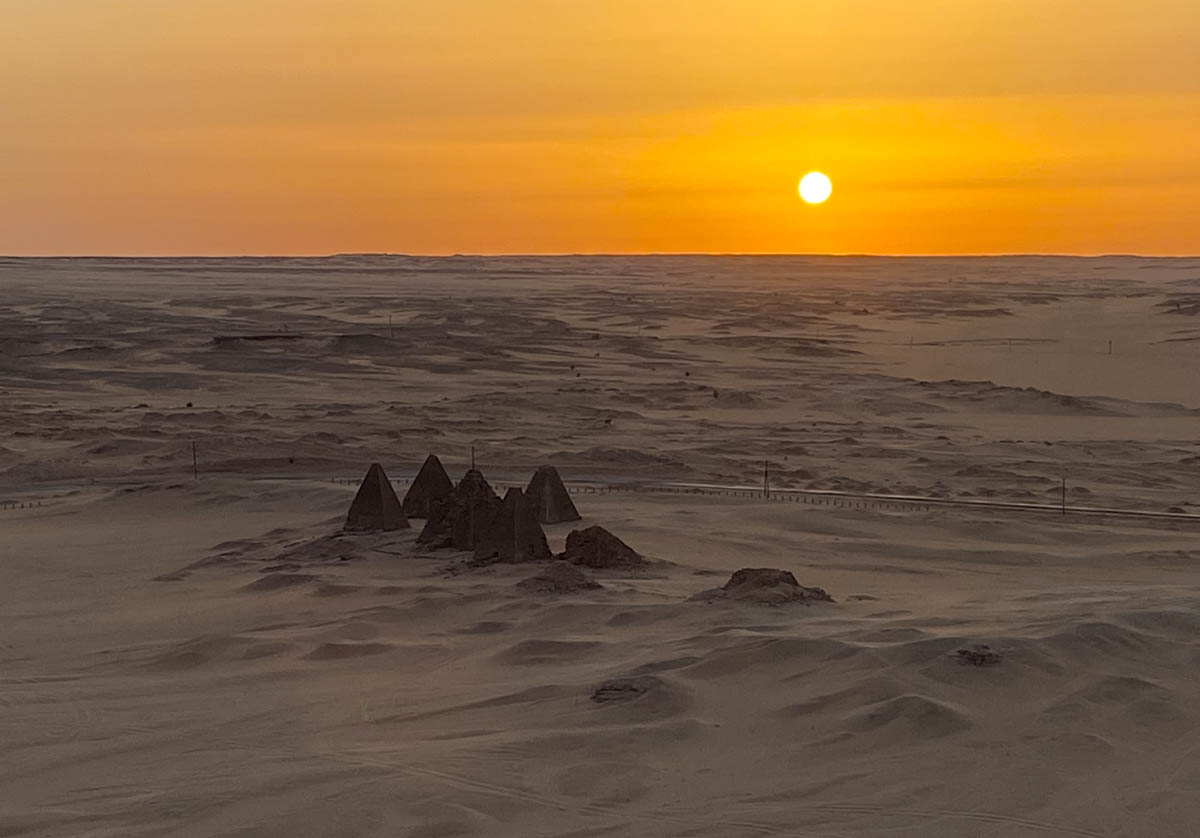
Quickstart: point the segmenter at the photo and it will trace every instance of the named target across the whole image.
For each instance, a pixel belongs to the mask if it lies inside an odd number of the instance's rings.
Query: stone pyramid
[[[493,517],[489,526],[484,532],[475,549],[474,556],[475,561],[511,563],[544,560],[552,557],[546,538],[533,508],[521,489],[513,487],[508,490],[502,504]]]
[[[454,485],[436,455],[430,454],[426,459],[416,477],[404,497],[402,507],[406,516],[426,519],[430,517],[435,502],[449,496],[454,490]]]
[[[418,538],[418,543],[435,549],[452,547],[459,550],[471,550],[475,548],[480,536],[487,528],[502,502],[479,470],[471,469],[465,475],[451,494],[433,502],[429,518]]]
[[[581,518],[555,467],[547,465],[538,468],[525,491],[526,496],[535,511],[538,521],[548,524],[576,521]]]
[[[370,467],[352,503],[344,526],[345,530],[355,531],[392,530],[407,529],[409,525],[396,494],[381,465],[375,462]]]

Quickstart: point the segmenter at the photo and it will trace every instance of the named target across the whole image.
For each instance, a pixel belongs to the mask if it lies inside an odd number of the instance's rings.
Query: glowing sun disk
[[[826,175],[820,172],[815,171],[807,173],[799,182],[799,195],[807,204],[820,204],[827,200],[832,192],[832,183]]]

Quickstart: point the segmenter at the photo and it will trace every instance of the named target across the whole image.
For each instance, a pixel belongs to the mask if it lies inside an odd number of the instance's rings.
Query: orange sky
[[[421,0],[0,0],[0,254],[161,254],[549,252],[1200,253],[1200,2],[1182,0]],[[827,172],[836,186],[829,204],[810,208],[796,198],[796,180],[811,168]]]

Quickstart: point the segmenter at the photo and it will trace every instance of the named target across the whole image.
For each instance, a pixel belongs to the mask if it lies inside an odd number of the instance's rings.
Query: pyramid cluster
[[[398,500],[382,467],[373,463],[359,489],[346,520],[346,531],[386,531],[409,528],[408,516],[425,520],[416,542],[429,549],[447,548],[471,553],[477,563],[513,563],[542,561],[554,558],[541,525],[577,521],[581,518],[556,468],[547,464],[537,469],[525,490],[509,487],[502,501],[479,469],[470,468],[455,486],[437,456],[429,454],[402,500]],[[565,552],[559,557],[567,563],[597,569],[631,569],[646,563],[644,559],[607,530],[595,526],[569,533]]]
[[[373,532],[409,529],[408,515],[426,520],[416,542],[429,549],[449,548],[470,553],[476,564],[549,562],[535,575],[516,584],[525,593],[552,595],[575,594],[603,587],[583,569],[626,573],[644,568],[650,562],[615,535],[598,525],[569,532],[563,553],[554,556],[541,525],[581,520],[578,512],[556,468],[548,465],[538,468],[525,490],[511,486],[502,501],[482,473],[472,466],[455,486],[436,455],[429,455],[401,502],[380,463],[372,463],[352,502],[343,529],[349,532]],[[725,600],[769,605],[826,603],[834,601],[822,588],[800,586],[791,572],[772,568],[742,568],[722,587],[696,593],[691,600],[706,602]],[[1002,658],[984,645],[957,651],[961,660],[979,666],[994,664]]]

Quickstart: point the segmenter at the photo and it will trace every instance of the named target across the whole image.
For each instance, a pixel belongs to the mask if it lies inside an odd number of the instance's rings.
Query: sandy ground
[[[1065,475],[1072,503],[1199,513],[1200,260],[943,260],[719,258],[432,260],[345,256],[334,260],[0,261],[0,504],[0,563],[0,835],[803,836],[1192,836],[1200,819],[1199,524],[966,509],[835,509],[704,495],[576,494],[585,524],[603,524],[655,561],[644,573],[597,572],[602,590],[538,597],[515,587],[537,567],[468,568],[458,554],[419,550],[414,531],[336,536],[354,488],[338,482],[378,459],[399,479],[435,450],[457,478],[471,449],[495,483],[519,483],[548,460],[569,479],[755,481],[768,460],[777,486],[1055,503]],[[687,600],[745,566],[781,567],[833,595],[836,603],[782,607]],[[632,701],[595,702],[592,693],[608,679],[637,675],[653,686]],[[995,666],[964,666],[954,651],[981,642],[1002,653]],[[546,528],[556,550],[574,525]],[[195,441],[202,479],[190,475]]]

